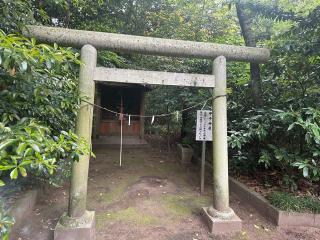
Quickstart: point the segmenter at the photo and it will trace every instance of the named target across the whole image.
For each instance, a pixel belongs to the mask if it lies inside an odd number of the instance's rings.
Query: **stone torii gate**
[[[104,81],[161,85],[169,85],[214,88],[214,96],[222,96],[213,100],[213,201],[211,206],[203,207],[202,212],[211,232],[217,234],[241,230],[241,221],[229,206],[228,167],[227,122],[226,81],[226,60],[262,63],[268,60],[270,53],[268,49],[199,42],[176,40],[117,34],[48,27],[38,26],[28,26],[23,35],[30,37],[35,37],[38,41],[76,47],[81,47],[81,60],[84,64],[80,66],[79,85],[79,90],[82,96],[87,97],[89,103],[94,103],[95,81]],[[97,49],[102,49],[120,52],[178,57],[213,59],[213,75],[160,72],[116,69],[97,67]],[[68,211],[60,219],[55,229],[54,239],[82,240],[95,239],[95,211],[87,211],[86,207],[88,172],[90,155],[83,155],[78,162],[73,162]],[[76,132],[79,137],[84,137],[91,146],[93,106],[82,101],[77,118]]]

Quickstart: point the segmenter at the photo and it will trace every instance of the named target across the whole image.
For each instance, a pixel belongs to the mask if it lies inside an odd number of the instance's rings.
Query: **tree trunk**
[[[185,138],[187,137],[187,131],[184,129],[186,129],[187,121],[187,112],[185,111],[183,111],[181,115],[182,120],[181,127],[181,141]],[[186,106],[184,102],[182,105],[182,109],[184,109]]]
[[[252,47],[256,47],[256,41],[251,28],[250,24],[250,20],[248,16],[246,14],[244,9],[244,5],[240,3],[237,3],[236,6],[237,14],[242,33],[246,46]],[[260,68],[258,63],[250,63],[250,77],[251,81],[250,83],[253,100],[255,107],[261,107],[263,104],[262,91],[260,73]]]

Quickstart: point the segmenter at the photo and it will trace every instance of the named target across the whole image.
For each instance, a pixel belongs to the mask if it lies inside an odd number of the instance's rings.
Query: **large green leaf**
[[[0,151],[3,150],[12,145],[18,141],[17,139],[8,139],[6,140],[0,144]]]
[[[17,179],[18,175],[18,170],[19,169],[15,168],[11,171],[10,176],[10,178],[14,180],[15,179]]]

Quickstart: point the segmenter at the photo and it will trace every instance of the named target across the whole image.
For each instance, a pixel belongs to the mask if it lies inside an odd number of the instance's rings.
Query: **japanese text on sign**
[[[196,136],[196,140],[199,141],[212,141],[212,111],[204,110],[198,110],[197,113],[197,119]]]

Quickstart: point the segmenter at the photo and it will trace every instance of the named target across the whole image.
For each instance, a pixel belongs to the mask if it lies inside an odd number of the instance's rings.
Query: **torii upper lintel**
[[[96,49],[104,49],[118,52],[135,53],[150,55],[158,55],[176,57],[178,57],[213,59],[219,56],[224,56],[229,61],[237,61],[263,63],[269,59],[270,55],[270,51],[265,48],[261,48],[240,46],[202,42],[197,42],[181,40],[168,39],[130,35],[110,33],[79,30],[62,28],[28,25],[26,30],[24,30],[23,34],[28,37],[34,37],[41,42],[54,43],[67,46],[81,47],[87,44],[93,45]]]

